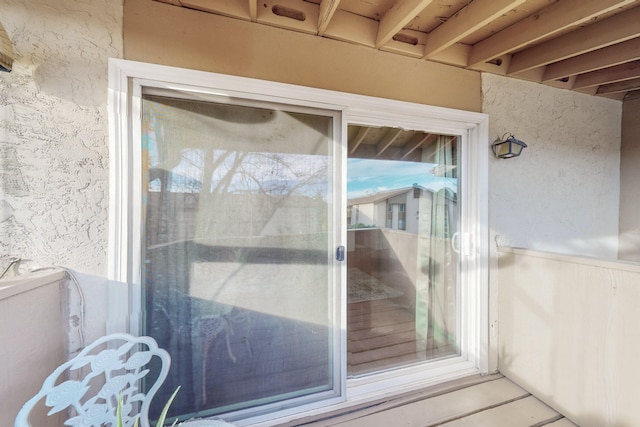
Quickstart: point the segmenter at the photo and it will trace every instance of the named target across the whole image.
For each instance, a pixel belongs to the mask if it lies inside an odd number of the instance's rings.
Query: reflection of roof
[[[416,188],[433,193],[438,193],[438,191],[418,185],[419,186],[406,187],[382,192],[378,192],[370,195],[355,198],[347,200],[347,205],[350,206],[363,204],[380,202],[411,191]],[[456,201],[456,193],[452,190],[444,186],[445,196],[448,200]]]
[[[414,187],[405,187],[403,188],[376,193],[369,195],[351,199],[348,200],[348,205],[353,205],[379,202],[413,190]],[[423,190],[432,191],[423,187],[419,186],[417,187]]]

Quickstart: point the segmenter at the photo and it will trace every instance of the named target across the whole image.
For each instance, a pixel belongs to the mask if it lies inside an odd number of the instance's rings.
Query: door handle
[[[475,252],[474,244],[473,235],[468,233],[461,234],[460,232],[455,232],[450,240],[451,247],[454,252],[461,255],[468,257],[474,256]],[[463,237],[466,240],[462,241]]]
[[[345,259],[345,247],[343,246],[338,246],[336,249],[336,260],[339,261],[344,261]]]
[[[450,241],[451,247],[454,252],[458,254],[460,254],[460,245],[459,247],[460,241],[460,234],[459,232],[455,232],[451,238]]]

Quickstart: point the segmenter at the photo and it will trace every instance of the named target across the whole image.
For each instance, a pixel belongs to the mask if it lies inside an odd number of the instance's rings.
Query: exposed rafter
[[[429,34],[424,51],[424,58],[430,58],[456,43],[489,23],[510,10],[524,3],[527,0],[475,0],[469,4]]]
[[[257,0],[247,0],[249,4],[249,10],[250,18],[252,22],[256,22],[257,20]]]
[[[560,0],[548,7],[474,45],[468,62],[471,66],[488,61],[507,53],[517,50],[570,27],[582,24],[596,16],[610,11],[626,4],[632,3],[632,0]]]
[[[338,7],[340,3],[340,0],[322,0],[320,4],[320,11],[318,21],[318,34],[322,36],[325,32]]]
[[[349,141],[348,148],[349,154],[353,154],[358,148],[364,140],[368,134],[371,129],[370,127],[361,127],[358,132],[355,138],[354,139]]]
[[[580,56],[571,58],[551,64],[547,66],[543,77],[543,81],[554,80],[585,73],[605,68],[640,59],[640,38],[637,38],[602,49],[596,50]]]
[[[636,7],[623,14],[616,15],[588,26],[534,46],[516,53],[512,56],[508,72],[509,74],[521,72],[562,60],[632,39],[640,36],[640,7]]]
[[[628,101],[640,99],[640,88],[637,89],[626,93],[623,99],[626,101],[628,100]]]
[[[398,0],[392,8],[384,15],[380,21],[376,42],[376,48],[380,48],[389,41],[403,28],[414,19],[416,15],[428,5],[433,0]]]
[[[214,1],[206,0],[166,0],[172,3],[180,3],[181,6],[204,11],[215,13],[234,18],[250,20],[250,10],[249,1],[236,1],[232,2],[215,0]]]
[[[499,74],[615,99],[638,96],[640,69],[640,0],[467,0],[446,2],[429,0],[264,0],[260,3],[256,0],[155,0],[166,4],[224,16],[357,45],[419,60],[427,60],[482,72]],[[398,142],[383,149],[385,158],[415,157],[408,145],[401,149]],[[376,146],[367,143],[357,147],[349,146],[351,154],[376,156]]]
[[[398,137],[402,134],[403,130],[398,128],[394,128],[389,130],[378,144],[376,149],[377,157],[384,153],[384,151],[388,149]]]
[[[601,95],[608,94],[626,92],[636,89],[640,87],[640,77],[632,80],[615,83],[605,85],[598,87],[597,93]]]
[[[405,148],[405,152],[400,159],[405,159],[409,157],[414,151],[423,146],[428,145],[434,142],[439,136],[435,134],[419,134],[417,139],[409,142]]]
[[[578,75],[573,85],[572,89],[580,89],[597,86],[629,80],[632,80],[640,74],[640,61],[635,61],[623,64],[613,67]]]

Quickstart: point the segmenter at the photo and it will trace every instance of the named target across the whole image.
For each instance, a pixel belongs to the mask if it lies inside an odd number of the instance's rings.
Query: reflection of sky
[[[348,159],[347,168],[347,198],[350,199],[380,192],[411,186],[415,183],[423,187],[437,191],[446,186],[457,193],[457,179],[440,177],[433,175],[432,170],[438,165],[429,163],[367,159]]]
[[[283,153],[243,153],[214,150],[212,161],[221,160],[216,170],[212,172],[211,183],[213,190],[224,181],[227,174],[232,170],[233,177],[225,191],[231,192],[259,191],[274,194],[294,194],[325,198],[328,190],[328,157],[320,156]],[[447,187],[457,193],[457,179],[438,177],[432,173],[437,164],[429,163],[368,159],[348,159],[347,197],[352,198],[411,186],[415,183],[425,188],[436,190]],[[173,154],[181,157],[166,163],[173,164],[168,190],[174,192],[200,192],[204,172],[205,154],[202,149],[182,149]],[[146,148],[149,159],[150,167],[162,167],[161,157],[153,133],[145,135]],[[159,191],[161,186],[157,179],[149,183],[149,191]]]

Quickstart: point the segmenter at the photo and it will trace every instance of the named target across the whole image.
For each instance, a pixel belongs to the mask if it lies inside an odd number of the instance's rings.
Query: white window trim
[[[417,389],[469,375],[487,373],[488,369],[488,216],[488,116],[484,114],[312,88],[117,59],[109,59],[110,176],[109,257],[108,271],[109,279],[130,284],[130,296],[112,294],[109,299],[122,302],[109,312],[108,331],[135,331],[140,319],[128,319],[126,314],[137,312],[133,309],[140,306],[139,294],[140,262],[140,235],[135,233],[134,218],[140,214],[140,201],[135,198],[132,189],[140,186],[133,169],[141,154],[132,147],[131,140],[140,123],[130,113],[137,110],[132,104],[134,89],[147,82],[156,87],[197,93],[204,87],[210,93],[220,96],[241,95],[246,98],[334,110],[343,111],[342,135],[345,142],[347,124],[400,127],[458,136],[465,147],[462,151],[460,180],[463,192],[469,195],[461,213],[466,219],[460,230],[460,251],[466,255],[463,260],[461,321],[466,332],[461,338],[463,356],[430,363],[428,371],[422,365],[403,368],[370,376],[347,380],[343,390],[347,400],[330,406],[307,407],[306,412],[290,411],[276,414],[280,418],[260,417],[242,420],[241,425],[271,425],[351,406],[369,400]],[[341,315],[341,339],[346,342],[346,310],[343,306]],[[342,281],[347,280],[344,266],[336,271]],[[346,245],[346,224],[339,239]],[[346,182],[346,168],[336,164],[343,170],[342,182]],[[346,360],[343,360],[342,373],[346,378]],[[346,193],[341,204],[346,207]],[[344,219],[338,219],[337,225],[343,223]]]

